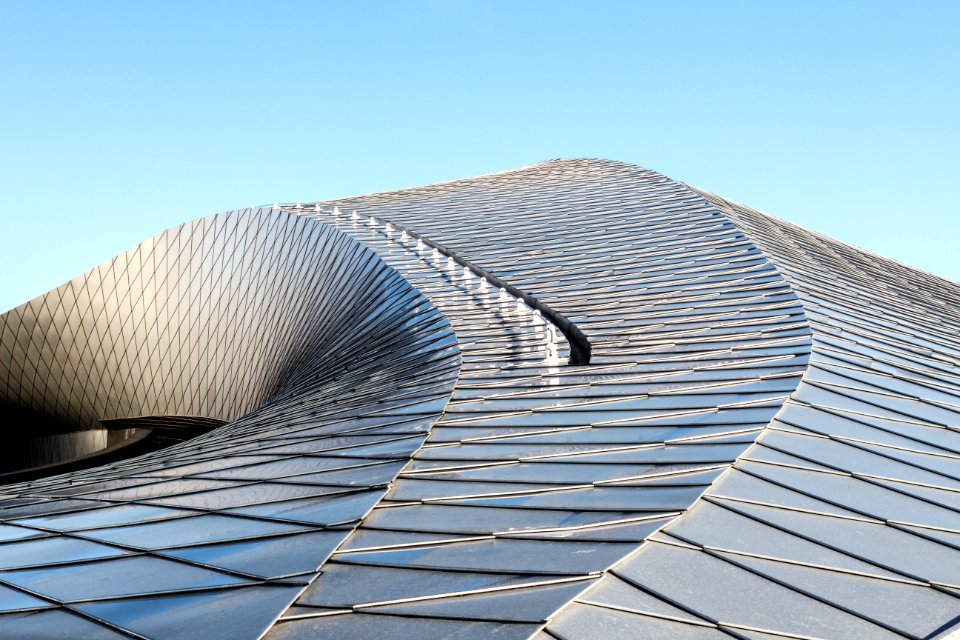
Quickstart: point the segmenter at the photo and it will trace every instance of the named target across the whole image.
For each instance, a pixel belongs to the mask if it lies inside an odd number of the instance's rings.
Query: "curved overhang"
[[[0,513],[0,585],[16,596],[0,622],[25,634],[65,626],[120,637],[242,637],[536,637],[540,640],[632,637],[944,637],[958,621],[960,420],[960,288],[637,167],[599,160],[558,160],[493,175],[388,193],[217,216],[171,230],[159,253],[151,242],[0,319],[19,329],[0,332],[7,404],[64,423],[143,415],[217,415],[230,423],[174,447],[97,469],[6,487]]]

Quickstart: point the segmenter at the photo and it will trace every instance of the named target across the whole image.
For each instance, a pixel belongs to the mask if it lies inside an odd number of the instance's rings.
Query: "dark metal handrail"
[[[406,227],[377,216],[371,216],[379,223],[384,225],[389,224],[400,233],[406,232],[410,236],[421,241],[431,248],[452,259],[457,263],[484,278],[493,285],[505,290],[517,298],[522,300],[530,307],[540,312],[543,317],[556,326],[566,339],[570,348],[569,365],[589,365],[593,349],[586,336],[580,328],[562,314],[531,295],[511,285],[483,268],[478,266],[447,248]]]

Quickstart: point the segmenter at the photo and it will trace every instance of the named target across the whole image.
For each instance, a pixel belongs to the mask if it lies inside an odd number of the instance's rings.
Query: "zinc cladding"
[[[960,515],[960,433],[960,359],[958,286],[708,194],[703,194],[767,252],[801,298],[814,334],[813,353],[802,383],[762,436],[693,510],[652,538],[647,547],[604,579],[603,584],[550,624],[550,633],[561,638],[596,638],[584,622],[619,629],[624,638],[654,617],[671,637],[712,637],[701,628],[705,625],[748,638],[787,637],[929,638],[949,636],[960,612]],[[666,564],[674,568],[667,582],[659,569]]]
[[[6,376],[4,403],[61,421],[161,413],[217,416],[232,422],[194,441],[106,467],[4,488],[0,515],[0,631],[23,637],[272,638],[529,638],[559,640],[635,638],[946,638],[960,615],[960,435],[960,288],[634,166],[599,160],[560,160],[468,180],[328,202],[236,212],[184,225],[162,242],[181,248],[153,258],[156,240],[0,318],[0,358],[33,367]],[[488,273],[570,320],[591,344],[590,366],[571,365],[562,326],[480,279]],[[124,367],[115,377],[103,357]],[[151,272],[162,287],[140,281]]]
[[[0,503],[0,636],[12,638],[257,638],[292,601],[328,556],[384,493],[391,480],[423,440],[449,398],[460,361],[455,338],[444,315],[376,255],[327,225],[279,211],[256,209],[210,217],[167,231],[79,278],[0,317],[6,409],[70,424],[86,424],[95,416],[114,418],[147,414],[215,416],[231,422],[203,436],[148,455],[94,469],[3,487]],[[13,367],[31,368],[18,386]]]
[[[426,441],[385,496],[331,558],[323,572],[270,632],[268,638],[415,636],[530,637],[549,618],[691,505],[757,438],[798,385],[809,355],[810,332],[798,300],[764,255],[724,215],[683,186],[638,168],[611,163],[564,161],[456,183],[323,204],[319,217],[376,251],[444,311],[458,336],[464,362],[450,402]],[[543,301],[577,324],[591,341],[593,356],[590,367],[551,366],[541,345],[525,345],[496,369],[472,361],[471,341],[490,330],[490,314],[507,312],[524,324],[536,323],[525,308],[481,285],[480,280],[401,234],[407,227]]]
[[[650,538],[639,553],[616,567],[549,624],[544,636],[564,639],[658,637],[671,638],[946,638],[956,631],[960,607],[960,350],[960,286],[862,251],[707,193],[701,194],[727,216],[763,249],[797,292],[813,331],[813,353],[801,384],[758,440],[689,512]]]

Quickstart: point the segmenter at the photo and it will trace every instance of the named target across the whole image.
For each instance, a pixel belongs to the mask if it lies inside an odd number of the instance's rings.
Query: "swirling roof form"
[[[557,640],[636,638],[934,638],[951,634],[960,613],[960,286],[815,234],[635,166],[596,160],[560,160],[467,180],[350,199],[221,214],[167,232],[63,287],[0,317],[0,397],[19,428],[51,423],[86,427],[116,416],[177,415],[219,418],[228,423],[197,439],[112,465],[5,487],[0,511],[0,629],[18,637],[198,638],[531,638]]]

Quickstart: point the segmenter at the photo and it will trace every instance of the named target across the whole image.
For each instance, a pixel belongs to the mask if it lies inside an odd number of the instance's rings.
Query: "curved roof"
[[[319,637],[756,638],[946,637],[960,616],[960,286],[807,231],[638,167],[600,160],[558,160],[478,178],[336,201],[222,215],[214,219],[252,239],[209,252],[220,270],[248,283],[193,295],[167,286],[161,307],[207,300],[206,308],[236,310],[178,326],[175,358],[147,367],[124,346],[115,347],[138,372],[136,390],[175,383],[200,392],[126,397],[122,412],[204,414],[233,421],[198,439],[123,464],[7,487],[1,513],[8,541],[0,543],[0,587],[11,592],[0,625],[50,635],[64,619],[119,637]],[[61,325],[21,307],[1,317],[1,336],[9,406],[63,406],[52,389],[15,384],[47,362]],[[169,263],[114,261],[120,273],[203,273],[211,281],[202,253]],[[61,289],[27,305],[47,309],[55,299],[69,317],[87,317],[101,298],[64,300]],[[201,221],[175,232],[198,246],[218,234]],[[569,364],[570,339],[589,342],[590,364]],[[148,288],[128,275],[116,289],[133,302]],[[279,242],[251,229],[249,220],[267,220],[282,229]],[[116,394],[94,394],[93,418],[103,420]],[[140,304],[111,316],[140,327]],[[84,398],[90,387],[77,375],[66,397]],[[274,368],[243,359],[248,353],[269,354]],[[250,300],[257,323],[234,321]],[[70,333],[78,351],[92,342],[89,333]],[[251,245],[279,258],[250,262]],[[132,332],[150,351],[158,334]],[[230,372],[211,384],[206,370]],[[239,394],[236,381],[261,381]],[[246,401],[244,416],[223,412]],[[180,361],[201,362],[186,375]],[[185,409],[168,398],[200,402]]]

